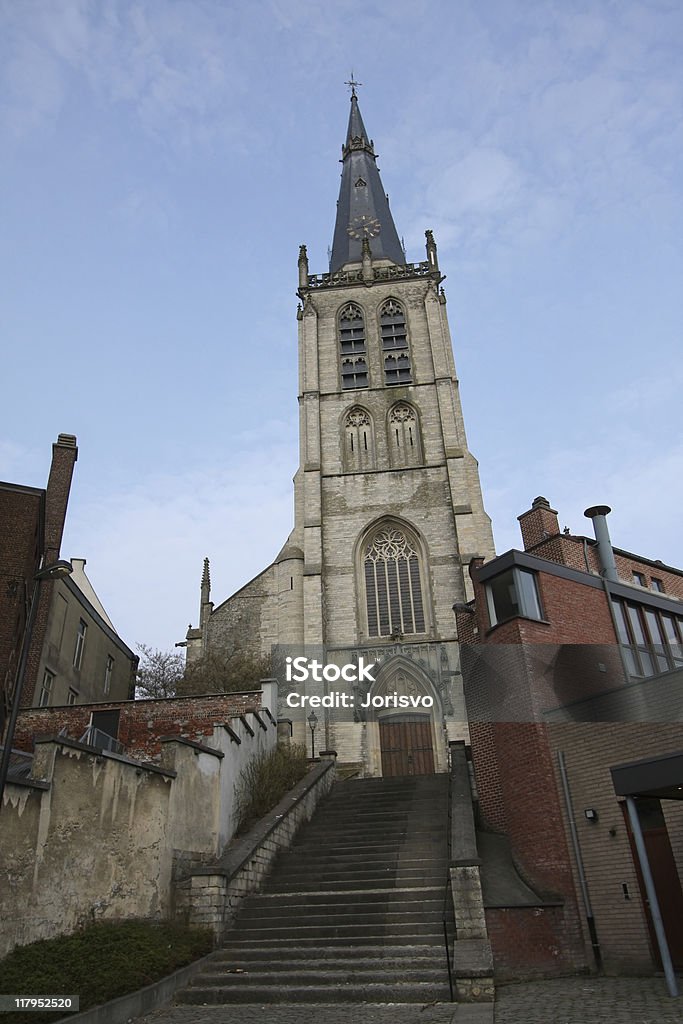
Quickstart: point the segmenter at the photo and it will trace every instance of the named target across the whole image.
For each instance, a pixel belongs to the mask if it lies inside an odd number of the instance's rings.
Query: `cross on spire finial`
[[[352,70],[351,74],[350,79],[344,83],[351,88],[351,93],[352,97],[356,97],[356,87],[362,86],[363,83],[354,80],[354,74]]]

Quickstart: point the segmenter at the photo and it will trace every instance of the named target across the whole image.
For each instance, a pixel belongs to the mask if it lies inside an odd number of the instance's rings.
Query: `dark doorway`
[[[434,762],[431,719],[426,716],[401,716],[382,719],[379,723],[381,756],[382,760],[382,773],[384,777],[434,774]]]
[[[648,859],[672,961],[675,968],[683,968],[683,893],[660,801],[650,797],[638,797],[636,801]],[[662,967],[647,896],[625,804],[623,808],[642,899],[645,910],[653,955],[658,968]]]

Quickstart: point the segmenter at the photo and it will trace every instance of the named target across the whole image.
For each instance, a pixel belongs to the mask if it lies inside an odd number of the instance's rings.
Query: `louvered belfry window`
[[[381,528],[366,545],[364,556],[364,566],[369,636],[387,636],[425,632],[425,622],[418,552],[404,532],[399,527],[392,525]]]
[[[393,299],[389,299],[382,306],[380,312],[380,323],[385,375],[385,381],[387,385],[411,383],[412,377],[405,316],[401,305]]]
[[[339,336],[341,363],[341,383],[344,390],[368,387],[368,371],[366,357],[366,344],[364,318],[361,308],[353,303],[349,303],[340,311],[339,324]]]

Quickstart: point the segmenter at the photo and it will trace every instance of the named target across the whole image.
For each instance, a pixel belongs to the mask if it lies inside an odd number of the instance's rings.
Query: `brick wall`
[[[0,486],[0,736],[3,732],[5,715],[18,664],[32,589],[30,583],[38,567],[42,550],[42,526],[44,491],[4,484]]]
[[[494,957],[496,981],[559,975],[586,969],[575,928],[571,926],[576,942],[570,944],[564,908],[559,907],[507,908],[487,909],[486,914],[487,927]]]
[[[32,751],[34,737],[58,734],[64,727],[71,739],[80,739],[90,723],[92,711],[121,710],[118,739],[124,745],[126,754],[134,759],[157,761],[161,752],[160,738],[164,736],[174,736],[199,741],[211,735],[215,724],[227,721],[249,711],[258,710],[261,706],[261,690],[239,693],[216,694],[157,700],[130,701],[28,709],[21,712],[17,725],[15,747],[22,750]]]

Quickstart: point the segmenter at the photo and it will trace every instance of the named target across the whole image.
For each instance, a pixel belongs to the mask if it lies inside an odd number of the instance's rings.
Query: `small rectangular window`
[[[73,664],[74,668],[79,669],[81,668],[86,635],[87,631],[87,625],[84,620],[80,619],[75,646]]]
[[[644,587],[646,586],[646,580],[645,576],[641,573],[633,570],[632,577],[633,583],[639,586]]]
[[[114,660],[112,656],[107,656],[104,680],[104,693],[105,695],[109,694],[111,687],[111,683],[114,667]]]
[[[55,674],[47,669],[45,669],[42,680],[38,703],[39,707],[44,707],[49,706],[55,678]]]
[[[75,705],[77,701],[78,696],[78,692],[73,688],[69,688],[67,698],[67,705]]]
[[[657,592],[664,593],[664,588],[662,580],[654,577],[651,577],[651,586],[652,590]]]

